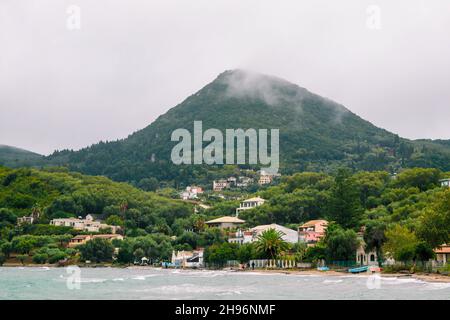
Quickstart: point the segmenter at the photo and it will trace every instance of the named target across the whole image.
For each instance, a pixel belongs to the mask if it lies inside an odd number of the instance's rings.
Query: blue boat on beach
[[[370,266],[362,266],[360,267],[352,268],[348,269],[348,272],[353,273],[358,273],[367,272],[369,267]]]
[[[330,270],[329,267],[324,266],[322,267],[318,267],[317,270],[320,271],[329,271]]]

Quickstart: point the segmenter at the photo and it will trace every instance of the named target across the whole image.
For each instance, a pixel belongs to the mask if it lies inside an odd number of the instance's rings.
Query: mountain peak
[[[285,104],[291,104],[300,102],[305,97],[312,94],[311,93],[295,84],[281,78],[270,75],[260,73],[245,69],[235,69],[222,72],[212,83],[212,85],[220,85],[225,95],[229,97],[240,98],[249,98],[255,100],[259,100],[273,106]]]

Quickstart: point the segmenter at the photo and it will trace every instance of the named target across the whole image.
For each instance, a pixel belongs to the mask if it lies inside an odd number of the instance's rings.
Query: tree
[[[416,253],[416,248],[419,242],[415,234],[405,227],[397,224],[392,227],[386,231],[386,241],[383,247],[383,252],[385,256],[391,257],[399,261],[403,261],[414,260]]]
[[[237,251],[237,260],[242,264],[248,263],[249,261],[255,257],[256,253],[255,254],[255,249],[252,243],[248,243],[240,245]]]
[[[37,253],[39,254],[35,254],[32,259],[34,263],[39,264],[45,264],[48,259],[48,255],[43,253]]]
[[[95,262],[108,262],[112,260],[112,256],[114,251],[114,249],[110,241],[106,239],[96,238],[82,245],[78,246],[78,248],[81,254],[81,260],[84,261],[89,260]]]
[[[306,259],[307,253],[308,248],[307,243],[303,242],[297,242],[299,243],[295,243],[292,247],[292,250],[294,254],[296,261],[302,261]]]
[[[350,229],[345,230],[340,226],[336,224],[330,224],[327,229],[324,241],[324,243],[326,246],[326,256],[328,261],[345,261],[354,260],[355,255],[359,244],[355,231]]]
[[[221,244],[215,244],[207,247],[204,253],[204,260],[209,263],[214,264],[222,268],[228,260],[236,260],[237,244],[225,242]]]
[[[272,259],[276,259],[281,252],[288,250],[289,246],[287,242],[282,238],[283,234],[282,232],[276,230],[271,228],[262,232],[258,237],[255,245],[258,252],[259,252],[265,255],[265,257]]]
[[[134,251],[133,255],[135,259],[135,260],[140,261],[145,255],[145,253],[143,249],[139,248]]]
[[[199,240],[199,238],[198,234],[195,233],[190,231],[185,231],[181,236],[177,237],[176,242],[176,244],[184,244],[184,243],[188,244],[194,249],[196,248]]]
[[[435,248],[444,244],[450,242],[450,191],[446,190],[439,198],[440,200],[430,208],[424,210],[419,220],[419,226],[417,232],[419,238],[425,241],[433,248]]]
[[[416,187],[423,191],[439,186],[440,171],[438,169],[428,168],[413,168],[411,169],[407,169],[398,174],[396,178],[393,182],[394,186],[405,188],[410,187]]]
[[[7,257],[5,258],[9,258],[11,253],[13,249],[12,244],[11,242],[4,242],[0,247],[0,252],[1,252]]]
[[[23,266],[24,264],[24,263],[28,257],[28,255],[26,254],[19,254],[21,255],[17,255],[16,258],[16,259],[20,261]]]
[[[334,185],[332,189],[332,196],[330,202],[329,213],[330,219],[341,225],[343,228],[354,228],[359,224],[359,220],[361,213],[360,194],[352,178],[348,169],[339,169],[336,176]]]
[[[1,252],[0,253],[0,266],[1,266],[5,263],[7,259],[5,254]]]
[[[105,221],[106,224],[116,226],[123,226],[124,222],[122,218],[117,215],[110,215]]]
[[[138,182],[138,187],[146,191],[156,191],[159,186],[159,183],[157,179],[153,177],[149,178],[145,178],[141,179],[139,183]]]
[[[415,259],[421,261],[426,261],[435,257],[435,254],[432,247],[430,247],[430,245],[425,242],[419,242],[416,247],[415,250]]]
[[[128,240],[123,240],[125,241],[121,241],[121,246],[120,244],[119,251],[117,257],[118,262],[126,264],[133,262],[134,254],[132,246]]]
[[[375,250],[376,251],[379,262],[382,260],[382,247],[386,240],[385,233],[386,228],[386,224],[380,221],[375,220],[373,221],[369,221],[365,226],[364,234],[363,236],[367,251]]]

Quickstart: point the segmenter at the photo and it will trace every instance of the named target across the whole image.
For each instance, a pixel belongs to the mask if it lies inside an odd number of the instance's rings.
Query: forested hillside
[[[176,142],[170,142],[171,133],[176,129],[181,128],[189,129],[192,134],[193,121],[198,120],[203,121],[203,130],[214,127],[223,131],[228,128],[280,129],[280,150],[281,170],[284,175],[300,171],[334,172],[338,167],[345,166],[355,170],[360,170],[396,172],[405,167],[429,167],[438,168],[445,171],[450,170],[450,148],[447,143],[437,143],[430,141],[411,141],[377,127],[356,115],[343,106],[312,93],[296,85],[275,77],[252,73],[240,70],[223,72],[212,82],[160,117],[150,125],[122,140],[110,142],[103,142],[78,151],[60,151],[46,158],[45,163],[49,165],[65,165],[71,170],[93,175],[105,175],[116,181],[127,181],[137,185],[143,179],[153,177],[164,185],[176,186],[213,180],[218,169],[213,166],[189,165],[175,166],[170,160],[171,151]]]

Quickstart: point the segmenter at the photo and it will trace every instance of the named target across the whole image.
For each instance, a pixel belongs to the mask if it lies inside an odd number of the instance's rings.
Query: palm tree
[[[256,243],[256,250],[264,254],[274,260],[279,254],[281,252],[288,250],[289,245],[282,237],[283,233],[272,228],[262,232],[258,237],[258,241]]]

